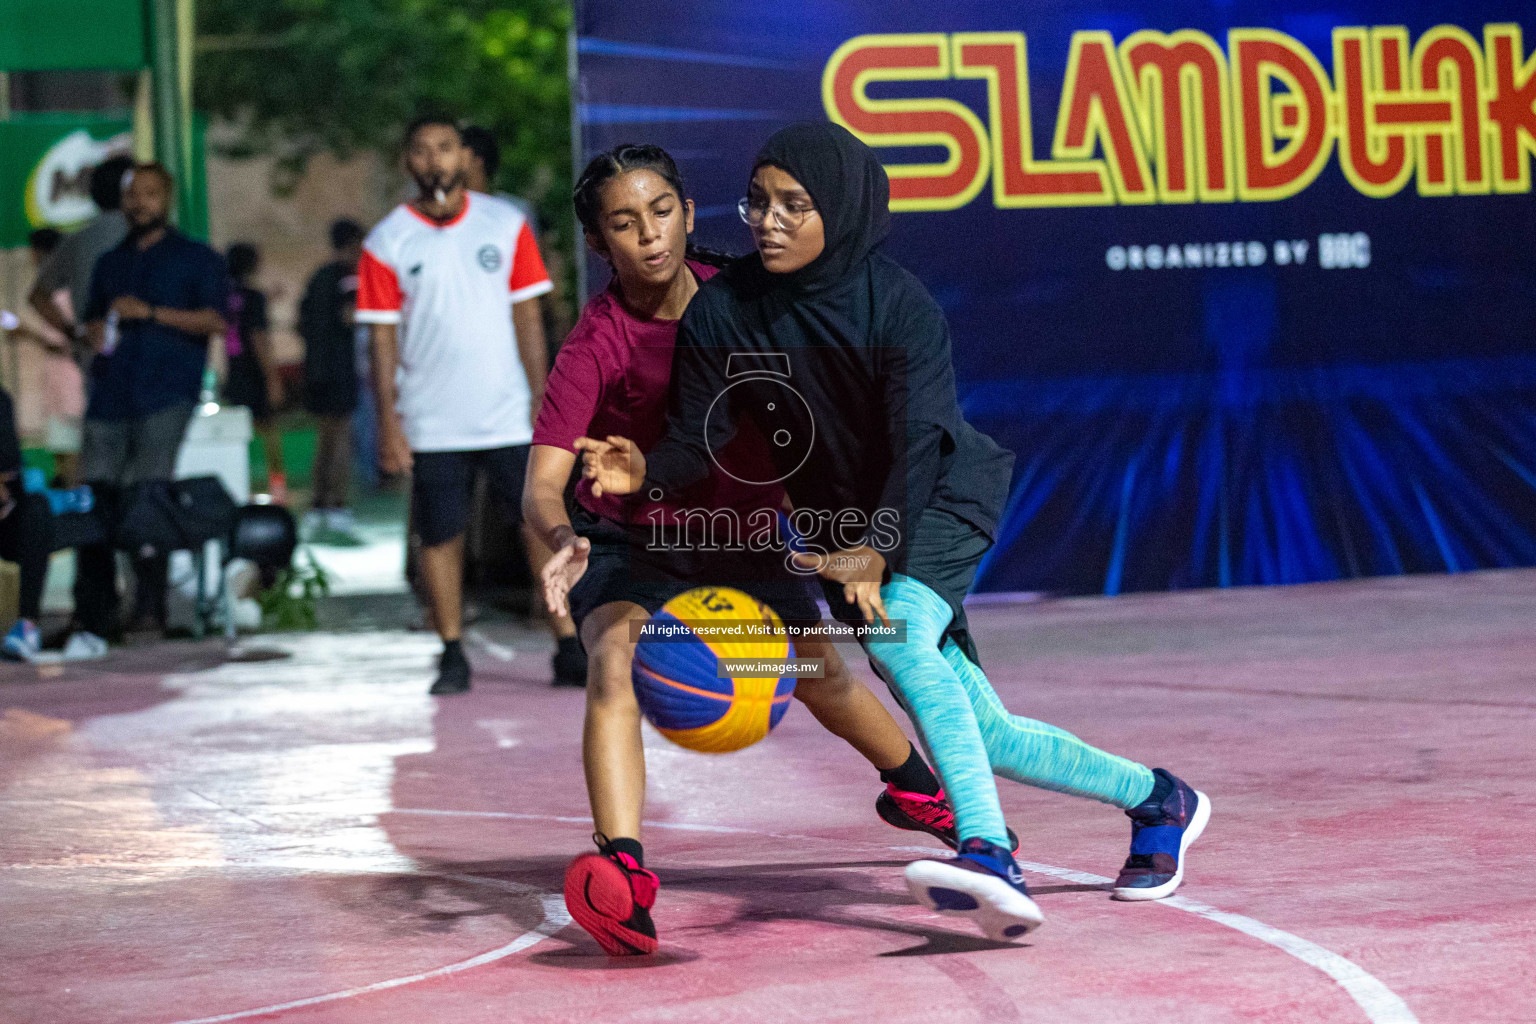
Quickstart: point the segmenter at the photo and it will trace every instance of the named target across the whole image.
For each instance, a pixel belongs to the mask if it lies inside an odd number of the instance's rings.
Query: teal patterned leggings
[[[1134,807],[1149,797],[1155,781],[1148,767],[1094,748],[1061,728],[1008,713],[983,673],[945,633],[954,615],[950,607],[932,588],[899,574],[880,591],[890,618],[907,621],[906,641],[867,643],[869,656],[911,718],[954,807],[960,838],[980,837],[1006,847],[1006,829],[993,778],[994,774],[1036,787],[1098,800],[1122,808]]]

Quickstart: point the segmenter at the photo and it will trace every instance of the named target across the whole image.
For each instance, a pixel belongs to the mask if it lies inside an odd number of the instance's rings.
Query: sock
[[[458,639],[445,641],[442,655],[443,660],[456,659],[462,659],[464,656],[462,650],[462,642]]]
[[[941,788],[938,780],[914,745],[909,744],[910,753],[905,762],[899,766],[879,772],[881,780],[901,790],[932,796],[937,796]]]
[[[1154,770],[1153,774],[1155,781],[1152,791],[1142,804],[1153,804],[1160,807],[1162,803],[1173,791],[1175,787],[1173,779],[1164,771]]]
[[[644,864],[643,846],[640,841],[630,838],[622,837],[608,841],[611,852],[627,854],[634,859],[637,865],[643,868]]]
[[[577,635],[558,638],[557,643],[558,651],[562,654],[573,651],[579,655],[582,651],[582,643]]]

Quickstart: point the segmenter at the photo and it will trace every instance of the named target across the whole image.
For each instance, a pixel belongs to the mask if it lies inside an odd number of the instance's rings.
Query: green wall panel
[[[121,69],[135,70],[148,64],[145,0],[0,0],[0,71]]]

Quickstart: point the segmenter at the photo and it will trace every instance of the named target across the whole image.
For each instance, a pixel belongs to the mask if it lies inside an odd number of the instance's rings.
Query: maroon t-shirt
[[[667,424],[668,392],[678,321],[639,317],[624,305],[614,284],[589,301],[561,349],[549,374],[531,443],[572,450],[577,437],[626,436],[644,452],[648,452],[663,438]],[[582,479],[577,486],[577,499],[588,511],[621,524],[675,523],[680,509],[735,509],[745,519],[754,509],[779,509],[784,495],[780,486],[747,485],[717,470],[670,502],[653,502],[641,495],[593,497],[590,480]],[[721,455],[728,465],[772,465],[764,440],[746,423]],[[691,261],[687,264],[702,283],[718,271],[714,267]]]

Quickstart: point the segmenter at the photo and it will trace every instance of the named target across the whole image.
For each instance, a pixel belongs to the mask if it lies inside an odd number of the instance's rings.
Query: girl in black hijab
[[[946,787],[962,840],[955,860],[913,862],[905,874],[914,897],[932,909],[968,916],[996,940],[1022,935],[1043,920],[1009,851],[993,774],[1123,807],[1133,820],[1132,850],[1114,888],[1120,899],[1156,899],[1173,893],[1183,878],[1183,852],[1204,827],[1211,802],[1173,776],[1098,750],[1053,726],[1008,714],[980,669],[961,603],[990,544],[1008,491],[1012,456],[965,422],[958,405],[948,328],[942,311],[916,279],[878,249],[890,226],[888,177],[872,150],[839,125],[807,122],[778,131],[759,153],[741,210],[759,249],[702,286],[682,320],[674,361],[667,437],[645,457],[625,438],[583,439],[585,470],[596,491],[668,495],[704,477],[744,416],[768,437],[805,551],[788,556],[803,571],[819,573],[833,613],[843,622],[904,620],[906,633],[870,632],[863,641],[872,663],[910,714]]]

